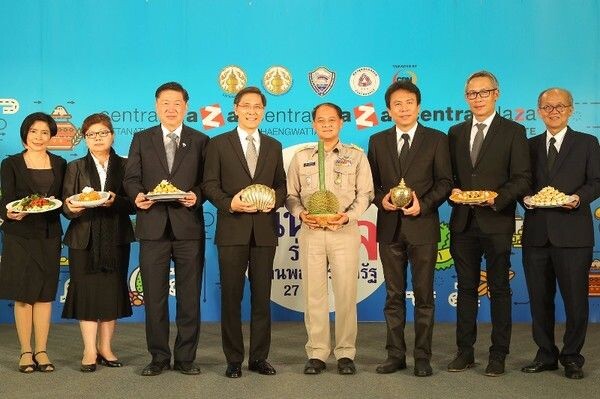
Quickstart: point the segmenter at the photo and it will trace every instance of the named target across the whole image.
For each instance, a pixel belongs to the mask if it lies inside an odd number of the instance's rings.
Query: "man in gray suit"
[[[140,242],[140,268],[143,280],[146,315],[146,333],[148,349],[152,356],[152,361],[142,371],[143,376],[154,376],[170,368],[169,327],[168,302],[170,265],[171,258],[175,261],[177,311],[176,322],[178,331],[174,349],[174,368],[185,374],[200,374],[200,368],[194,363],[199,335],[200,311],[200,285],[204,260],[204,226],[201,187],[205,147],[209,138],[202,133],[183,125],[189,97],[187,92],[179,83],[171,82],[162,85],[155,91],[156,111],[161,124],[135,134],[130,148],[124,180],[124,186],[128,196],[134,200],[137,208],[136,235]],[[145,195],[154,189],[162,180],[167,180],[176,187],[186,192],[185,197],[171,202],[156,202]]]
[[[251,312],[249,370],[265,375],[272,375],[277,373],[267,360],[270,346],[271,329],[270,298],[273,262],[277,243],[277,221],[275,210],[283,205],[286,195],[286,183],[281,144],[274,139],[259,132],[258,127],[263,117],[267,99],[257,87],[248,87],[241,90],[234,99],[234,111],[238,118],[238,126],[231,131],[212,138],[208,146],[204,172],[203,192],[218,210],[215,242],[218,248],[221,289],[221,320],[223,347],[227,362],[226,377],[237,378],[242,376],[241,365],[244,359],[244,348],[241,323],[241,308],[246,270],[250,283],[252,308]],[[252,184],[262,184],[275,189],[276,198],[272,210],[259,211],[252,205],[241,200],[241,190]]]

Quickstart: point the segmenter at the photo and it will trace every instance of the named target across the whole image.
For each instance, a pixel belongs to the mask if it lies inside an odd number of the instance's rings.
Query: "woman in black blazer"
[[[25,149],[22,153],[10,156],[3,160],[0,168],[2,197],[0,201],[0,216],[3,220],[4,242],[0,267],[0,298],[15,300],[14,311],[16,329],[21,348],[19,371],[27,374],[37,370],[49,373],[55,369],[46,352],[46,347],[51,317],[52,302],[56,296],[58,281],[62,231],[60,221],[60,209],[34,214],[13,211],[6,208],[7,204],[33,194],[40,194],[46,197],[60,197],[66,162],[63,158],[49,153],[47,148],[51,138],[57,134],[57,125],[50,115],[39,112],[28,115],[24,120],[20,129],[20,136]],[[35,338],[35,350],[32,351],[31,338],[32,330]]]
[[[122,185],[126,160],[118,156],[112,148],[114,132],[110,119],[104,114],[92,114],[85,119],[81,130],[89,150],[87,156],[68,163],[63,188],[63,211],[66,217],[71,220],[63,241],[69,248],[70,281],[62,317],[79,320],[84,346],[80,371],[85,372],[95,372],[97,363],[110,367],[121,367],[122,365],[112,351],[111,343],[116,319],[130,316],[132,312],[126,281],[129,263],[130,243],[135,239],[129,215],[134,213],[133,205],[125,195]],[[69,198],[82,192],[85,187],[90,187],[97,191],[109,192],[109,199],[103,204],[95,208],[78,207]]]

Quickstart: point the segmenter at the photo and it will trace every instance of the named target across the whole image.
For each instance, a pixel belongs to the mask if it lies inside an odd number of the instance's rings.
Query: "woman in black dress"
[[[85,119],[81,130],[89,150],[87,156],[68,163],[63,186],[64,215],[71,220],[63,241],[69,248],[70,280],[62,317],[79,320],[84,345],[81,372],[94,372],[97,363],[110,367],[122,367],[121,363],[112,351],[111,343],[116,319],[130,316],[132,312],[126,281],[129,263],[130,243],[135,239],[129,215],[134,213],[133,205],[125,195],[122,185],[126,159],[119,157],[112,148],[114,133],[110,119],[104,114],[92,114]],[[68,198],[76,194],[80,194],[85,187],[90,187],[97,191],[109,192],[109,199],[103,204],[95,208],[78,207]]]
[[[33,194],[40,194],[46,197],[60,197],[66,163],[64,159],[48,152],[47,148],[51,138],[57,134],[57,125],[50,115],[39,112],[28,115],[23,122],[20,129],[20,136],[25,149],[22,153],[10,156],[1,162],[1,185],[0,216],[3,220],[4,242],[0,267],[0,298],[15,300],[14,311],[16,329],[21,348],[19,372],[30,373],[36,370],[50,372],[55,369],[46,352],[47,340],[50,326],[52,303],[56,296],[58,281],[62,230],[60,222],[60,209],[42,213],[32,214],[7,210],[6,204]],[[31,339],[32,331],[35,339],[35,350],[32,350]]]

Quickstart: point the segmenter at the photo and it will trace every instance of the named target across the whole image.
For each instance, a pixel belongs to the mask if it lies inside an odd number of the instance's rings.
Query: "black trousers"
[[[221,325],[223,350],[228,363],[241,363],[244,359],[244,347],[241,317],[241,305],[245,282],[245,275],[247,270],[250,284],[251,302],[250,342],[249,361],[266,360],[269,353],[271,337],[271,318],[270,303],[273,263],[276,246],[256,246],[252,244],[247,245],[218,246],[221,292]]]
[[[549,245],[542,247],[523,247],[523,258],[525,274],[529,294],[532,319],[532,331],[534,340],[538,347],[535,360],[545,364],[556,363],[558,359],[563,364],[570,362],[576,362],[581,368],[585,360],[580,352],[584,344],[588,324],[589,302],[588,298],[589,272],[593,256],[591,247],[575,248],[564,248]],[[557,281],[564,304],[566,316],[566,328],[563,340],[563,347],[559,354],[554,338],[555,318],[555,299]]]
[[[387,331],[386,349],[389,357],[406,358],[406,347],[404,331],[406,320],[406,306],[407,268],[410,261],[414,299],[414,325],[415,333],[414,358],[431,359],[432,336],[434,321],[434,310],[433,279],[437,254],[437,244],[411,245],[402,234],[394,243],[380,243],[379,248],[386,285],[386,299],[384,309]]]
[[[170,360],[171,356],[169,345],[169,311],[168,300],[170,287],[169,283],[170,263],[172,258],[175,265],[176,315],[177,334],[174,346],[174,360],[186,362],[195,360],[200,330],[200,294],[202,274],[204,262],[204,240],[179,240],[175,239],[168,224],[164,236],[157,240],[140,240],[140,268],[142,277],[146,318],[146,335],[148,350],[152,356],[153,361],[163,361]]]
[[[452,232],[451,241],[451,254],[455,262],[458,280],[457,322],[456,339],[459,352],[468,354],[472,354],[477,335],[478,291],[482,256],[485,256],[488,289],[490,294],[492,330],[491,335],[490,357],[503,360],[509,352],[512,325],[511,310],[511,293],[509,281],[510,258],[512,238],[512,234],[486,234],[481,231],[473,217],[464,232]]]

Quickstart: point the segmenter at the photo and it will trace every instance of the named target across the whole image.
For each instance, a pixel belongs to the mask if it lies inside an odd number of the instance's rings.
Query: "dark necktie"
[[[251,177],[254,177],[255,172],[257,164],[257,158],[258,158],[256,146],[255,145],[253,136],[247,135],[246,140],[248,141],[248,145],[246,153],[246,158]]]
[[[553,136],[549,141],[548,156],[547,167],[548,165],[548,171],[549,173],[552,169],[558,155],[558,152],[555,145],[556,140]]]
[[[169,172],[171,172],[175,155],[175,154],[177,147],[177,135],[172,132],[167,134],[167,138],[169,139],[166,144],[165,146],[167,161]]]
[[[487,125],[482,123],[478,123],[475,125],[477,129],[470,154],[471,158],[472,166],[475,166],[478,157],[484,138],[483,132],[486,126]]]
[[[410,136],[405,133],[401,135],[401,140],[403,140],[403,143],[399,153],[399,159],[401,175],[405,172],[407,156],[408,156],[409,148],[409,140]]]

